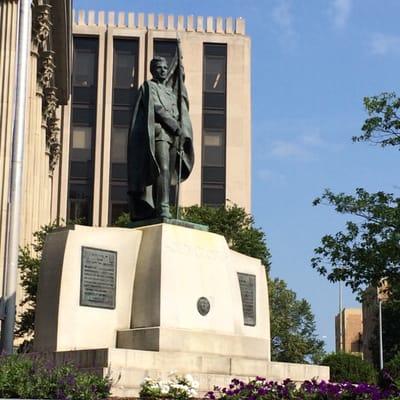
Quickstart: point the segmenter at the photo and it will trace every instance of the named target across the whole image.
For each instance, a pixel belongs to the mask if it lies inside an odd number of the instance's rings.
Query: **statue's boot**
[[[157,179],[157,197],[156,201],[157,205],[156,207],[156,211],[159,217],[168,218],[173,218],[170,212],[169,199],[169,191],[170,183],[169,170],[163,170],[160,174]]]

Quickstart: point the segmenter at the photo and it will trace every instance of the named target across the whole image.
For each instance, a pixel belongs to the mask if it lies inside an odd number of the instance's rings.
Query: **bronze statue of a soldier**
[[[128,137],[128,189],[131,220],[139,220],[158,217],[171,218],[170,205],[170,187],[178,185],[178,192],[180,183],[188,177],[193,167],[194,157],[192,139],[192,128],[188,111],[189,106],[187,93],[184,83],[184,77],[183,68],[181,64],[180,49],[178,44],[177,53],[169,68],[165,59],[161,57],[155,57],[150,64],[150,70],[154,79],[147,81],[141,86],[136,104]]]

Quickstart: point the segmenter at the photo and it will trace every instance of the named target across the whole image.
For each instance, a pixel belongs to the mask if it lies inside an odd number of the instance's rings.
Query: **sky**
[[[310,260],[323,235],[343,229],[345,219],[327,206],[312,207],[312,200],[328,188],[336,192],[353,193],[357,187],[363,187],[370,191],[384,190],[399,195],[398,174],[399,150],[382,148],[363,143],[352,143],[351,137],[360,134],[362,124],[367,116],[363,106],[363,97],[375,95],[385,91],[399,93],[400,33],[398,22],[400,0],[140,0],[134,1],[112,0],[74,0],[74,9],[84,9],[163,13],[168,14],[243,17],[246,21],[246,32],[252,39],[252,210],[257,226],[264,230],[272,256],[271,276],[281,278],[301,297],[309,301],[316,319],[318,336],[326,342],[326,350],[334,351],[334,317],[338,310],[338,285],[329,283],[310,267]],[[344,289],[344,307],[360,307],[350,290]]]

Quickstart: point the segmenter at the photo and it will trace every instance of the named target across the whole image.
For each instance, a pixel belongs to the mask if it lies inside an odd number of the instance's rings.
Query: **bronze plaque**
[[[256,326],[256,276],[251,274],[241,273],[238,272],[238,277],[241,295],[244,320],[244,325],[251,326]]]
[[[207,315],[209,313],[210,309],[210,304],[209,300],[205,297],[201,297],[198,299],[197,306],[198,312],[203,316]]]
[[[80,305],[100,308],[115,309],[116,289],[116,284],[117,252],[87,247],[82,247],[81,266],[81,278]]]

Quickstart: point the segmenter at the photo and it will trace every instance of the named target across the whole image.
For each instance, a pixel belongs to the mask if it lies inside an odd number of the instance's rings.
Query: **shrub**
[[[326,365],[330,367],[330,371],[331,381],[335,382],[368,383],[374,384],[377,380],[377,374],[372,364],[362,359],[358,356],[346,353],[334,353],[325,357],[321,365]]]
[[[98,400],[108,398],[110,394],[111,382],[109,378],[104,378],[93,374],[80,372],[76,368],[69,364],[56,367],[46,364],[42,359],[18,355],[0,357],[0,398],[51,399],[86,400]]]
[[[396,386],[400,388],[400,352],[397,352],[393,358],[388,362],[385,365],[385,370],[390,376],[393,380],[396,385]]]

